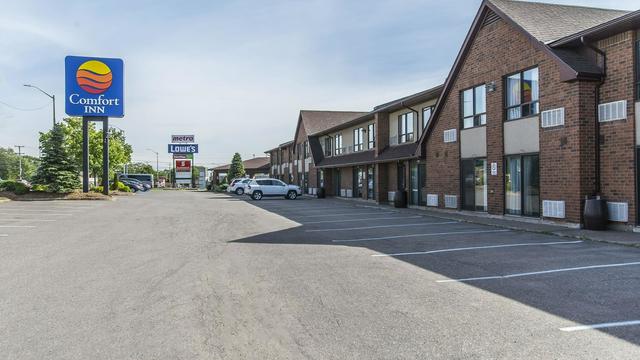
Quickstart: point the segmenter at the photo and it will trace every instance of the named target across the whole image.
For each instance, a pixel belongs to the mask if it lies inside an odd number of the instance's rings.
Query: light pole
[[[52,99],[53,108],[52,106],[53,112],[53,125],[55,126],[56,121],[55,114],[55,95],[51,95],[44,91],[38,87],[34,85],[28,84],[24,84],[25,87],[29,87],[34,88],[38,90],[47,96]]]
[[[156,151],[149,148],[146,149],[156,154],[156,175],[155,182],[156,186],[154,187],[158,188],[158,184],[159,168],[159,153]]]
[[[19,162],[19,179],[21,180],[23,179],[22,158],[22,154],[21,149],[25,146],[21,145],[15,145],[14,147],[18,148]]]

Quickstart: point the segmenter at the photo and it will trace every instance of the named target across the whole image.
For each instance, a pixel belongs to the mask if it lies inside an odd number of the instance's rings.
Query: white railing
[[[404,135],[405,140],[404,142],[400,142],[400,141],[403,136],[399,135],[393,136],[390,137],[390,145],[396,145],[413,142],[414,140],[414,134],[412,133],[405,136]]]

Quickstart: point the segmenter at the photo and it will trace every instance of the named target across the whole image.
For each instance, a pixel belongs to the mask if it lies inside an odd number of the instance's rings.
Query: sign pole
[[[108,117],[104,117],[102,120],[103,124],[103,195],[109,195],[109,136]]]
[[[82,155],[83,187],[83,192],[88,194],[89,190],[89,128],[88,130],[89,122],[89,117],[82,117],[82,135],[83,139],[82,144]]]

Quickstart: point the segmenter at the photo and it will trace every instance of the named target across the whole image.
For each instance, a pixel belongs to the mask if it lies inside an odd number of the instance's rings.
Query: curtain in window
[[[520,74],[516,74],[508,77],[507,80],[507,107],[511,109],[508,110],[508,119],[515,119],[521,117],[521,111],[520,107],[510,108],[511,107],[522,104],[521,97],[520,78],[521,80]]]

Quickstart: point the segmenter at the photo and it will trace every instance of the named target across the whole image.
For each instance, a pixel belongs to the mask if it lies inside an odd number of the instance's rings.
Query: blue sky
[[[371,1],[103,1],[20,1],[4,2],[0,20],[0,100],[11,106],[0,104],[0,146],[26,145],[26,153],[37,155],[37,134],[51,125],[50,100],[33,89],[25,88],[21,84],[32,83],[57,96],[57,118],[61,120],[64,110],[64,56],[69,55],[120,57],[125,61],[126,117],[112,120],[111,124],[125,130],[129,141],[134,147],[133,161],[155,161],[155,155],[145,149],[151,148],[161,152],[161,166],[170,164],[166,146],[172,133],[195,134],[201,152],[196,158],[196,164],[209,166],[228,162],[234,152],[239,151],[245,158],[263,155],[263,151],[292,138],[299,109],[354,110],[368,111],[375,105],[443,83],[480,3],[478,0],[437,1],[433,0]],[[636,0],[559,1],[553,2],[634,10],[640,8]]]

